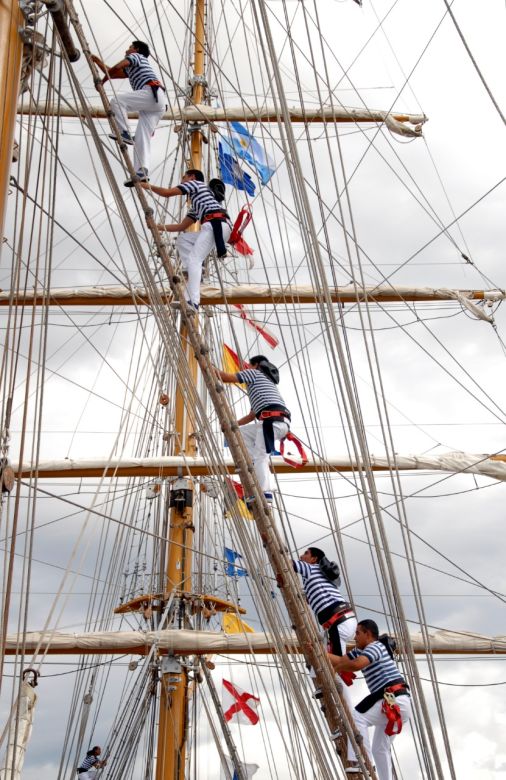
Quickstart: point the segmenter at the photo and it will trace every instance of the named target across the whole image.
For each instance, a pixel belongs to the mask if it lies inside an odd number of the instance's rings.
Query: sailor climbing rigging
[[[316,547],[309,547],[300,557],[298,561],[292,561],[294,570],[302,577],[303,588],[307,601],[319,624],[327,632],[329,652],[336,656],[341,656],[345,652],[347,643],[353,639],[357,626],[357,620],[353,609],[350,604],[346,602],[339,589],[341,581],[337,565],[329,562],[326,557],[324,551]],[[347,686],[352,684],[353,675],[345,672],[340,674]],[[351,708],[351,703],[346,686],[342,690]],[[325,562],[330,565],[325,567]]]
[[[316,547],[309,547],[300,557],[298,561],[293,561],[293,569],[302,576],[303,587],[308,603],[319,623],[328,633],[329,646],[328,651],[335,655],[342,655],[346,648],[346,644],[353,639],[357,626],[357,622],[353,609],[350,604],[345,601],[339,589],[341,582],[339,574],[332,579],[326,571],[320,564],[327,560],[324,552]]]
[[[371,757],[371,750],[368,730],[371,726],[375,726],[372,748],[372,761],[376,766],[378,780],[392,780],[391,742],[411,716],[411,699],[408,688],[393,659],[393,653],[387,637],[380,637],[376,622],[370,619],[359,621],[355,635],[356,647],[344,656],[329,655],[330,662],[337,672],[363,672],[370,693],[355,708],[353,712],[356,725],[363,738],[363,745]],[[350,765],[346,770],[347,774],[360,773],[352,747],[348,743],[348,757]]]
[[[164,188],[144,183],[140,185],[163,197],[168,197],[185,195],[190,199],[191,207],[182,221],[175,224],[158,225],[159,231],[180,232],[176,244],[183,267],[188,274],[187,289],[187,301],[192,309],[197,310],[200,302],[200,286],[203,263],[215,245],[218,257],[223,257],[226,253],[225,245],[231,234],[231,225],[227,212],[221,204],[224,199],[225,188],[220,179],[213,179],[206,185],[203,173],[197,169],[188,169],[184,175],[180,184],[171,188]],[[201,223],[201,231],[186,233],[187,228],[197,222]],[[175,308],[179,307],[175,302]]]
[[[245,383],[252,410],[238,421],[244,441],[253,462],[260,487],[267,502],[272,502],[272,494],[270,486],[269,457],[274,450],[275,441],[283,439],[288,433],[291,416],[277,388],[279,381],[279,371],[264,355],[258,355],[248,359],[252,368],[233,373],[228,373],[215,369],[221,380],[226,383]]]
[[[87,750],[86,756],[81,763],[80,767],[77,768],[77,772],[80,780],[94,780],[97,770],[105,766],[107,762],[106,760],[99,761],[99,757],[102,751],[100,746],[95,746],[88,751]]]
[[[132,91],[119,93],[111,99],[110,104],[121,133],[121,140],[112,135],[110,137],[134,146],[134,164],[137,180],[147,182],[150,164],[151,138],[167,106],[163,94],[165,90],[158,76],[148,60],[150,53],[148,45],[141,41],[133,41],[122,60],[112,67],[108,67],[94,54],[91,58],[104,73],[102,85],[108,80],[128,78]],[[139,112],[139,119],[134,138],[130,133],[128,119],[128,110]],[[126,180],[125,186],[133,187],[133,180]]]

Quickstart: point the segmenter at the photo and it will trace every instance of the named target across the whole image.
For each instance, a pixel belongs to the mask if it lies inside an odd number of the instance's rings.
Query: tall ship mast
[[[329,662],[325,640],[293,564],[306,549],[321,548],[337,563],[350,614],[375,620],[396,642],[395,660],[412,693],[413,717],[393,744],[394,777],[464,778],[483,740],[499,745],[499,728],[464,711],[463,697],[494,711],[506,645],[497,616],[504,609],[499,554],[502,485],[506,480],[502,403],[504,270],[498,261],[504,237],[500,143],[504,128],[496,71],[497,8],[488,17],[446,3],[414,9],[407,3],[240,2],[77,2],[73,0],[7,0],[0,6],[2,117],[0,164],[2,371],[0,471],[3,565],[0,780],[73,777],[91,746],[102,745],[97,777],[153,780],[359,777],[384,780],[363,744],[353,707],[367,692],[361,676],[348,691]],[[217,236],[203,263],[200,306],[192,305],[182,245],[164,225],[187,227],[185,197],[169,193],[194,169],[222,182],[227,217],[240,239],[221,252]],[[255,354],[281,372],[280,390],[291,413],[290,435],[269,454],[272,493],[265,488],[241,423],[251,412],[245,385],[229,377],[258,365]],[[117,107],[128,72],[111,66],[144,41],[160,80],[148,82],[161,105],[147,169],[141,159],[142,115],[129,113],[130,132],[123,129]],[[480,107],[459,122],[455,105],[464,84]],[[500,769],[496,747],[472,776]],[[443,50],[452,52],[452,68],[436,69]],[[205,221],[193,219],[188,235],[202,232]],[[479,141],[483,116],[487,117],[488,144]]]

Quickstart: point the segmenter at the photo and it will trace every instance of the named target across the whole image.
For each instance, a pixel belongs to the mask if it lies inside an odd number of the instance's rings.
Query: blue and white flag
[[[229,184],[239,190],[245,191],[250,196],[254,196],[256,185],[248,174],[241,169],[233,151],[228,145],[225,147],[230,151],[225,151],[224,146],[220,141],[219,146],[219,161],[221,178],[225,184]]]
[[[275,163],[269,156],[261,144],[238,122],[232,122],[230,125],[231,133],[229,144],[238,157],[247,161],[257,170],[263,185],[267,183],[275,172]]]
[[[238,576],[236,577],[248,576],[248,573],[246,569],[242,568],[236,564],[236,561],[242,559],[241,554],[228,547],[224,547],[224,555],[225,559],[228,563],[225,567],[225,571],[226,575],[231,576]]]

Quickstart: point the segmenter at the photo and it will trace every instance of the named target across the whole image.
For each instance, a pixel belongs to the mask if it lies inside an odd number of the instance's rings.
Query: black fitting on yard
[[[43,0],[53,20],[54,24],[58,31],[61,42],[69,58],[70,62],[76,62],[80,57],[80,51],[75,47],[67,21],[67,17],[65,11],[65,6],[63,0]]]

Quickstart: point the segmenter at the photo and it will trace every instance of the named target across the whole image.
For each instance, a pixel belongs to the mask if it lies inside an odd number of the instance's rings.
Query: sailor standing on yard
[[[252,367],[232,374],[215,369],[221,380],[226,383],[245,383],[252,410],[238,421],[244,441],[254,465],[257,478],[261,489],[267,502],[272,502],[272,494],[270,486],[269,455],[274,451],[275,441],[283,439],[288,433],[291,416],[277,388],[279,381],[279,371],[264,355],[258,355],[248,359]]]
[[[105,766],[107,762],[106,760],[100,761],[98,757],[101,755],[101,746],[95,746],[87,752],[86,756],[77,770],[79,780],[94,780],[97,770]]]
[[[203,263],[215,245],[218,257],[224,257],[227,251],[225,245],[230,236],[231,230],[230,222],[226,209],[221,205],[225,195],[225,186],[220,179],[213,179],[206,185],[202,171],[188,168],[179,185],[171,188],[164,188],[147,184],[140,185],[163,197],[186,196],[190,199],[191,207],[182,221],[174,224],[158,225],[158,229],[162,231],[180,233],[176,243],[183,268],[188,272],[187,291],[187,304],[197,312],[200,302],[200,288]],[[200,231],[187,233],[183,231],[198,221],[202,224]],[[173,308],[179,308],[179,303],[174,301]]]
[[[140,41],[133,41],[122,60],[112,67],[108,67],[95,54],[90,57],[105,74],[102,84],[112,79],[128,78],[132,91],[119,93],[111,99],[110,104],[121,132],[121,140],[127,144],[134,144],[134,163],[137,179],[141,181],[147,181],[150,164],[151,139],[162,116],[167,107],[162,83],[148,60],[150,53],[148,45]],[[128,119],[128,110],[139,112],[139,119],[134,138],[130,134]],[[133,187],[133,180],[127,180],[125,186]],[[118,140],[115,135],[110,135],[114,140]]]
[[[376,765],[378,780],[392,780],[391,742],[411,716],[411,699],[408,688],[393,659],[393,653],[385,637],[379,638],[378,626],[375,621],[367,619],[359,622],[355,633],[356,648],[343,656],[329,655],[330,662],[337,672],[363,672],[370,694],[358,704],[353,712],[356,725],[363,738],[363,745],[371,757],[371,750],[368,730],[371,726],[375,726],[372,748],[372,763]],[[360,773],[352,747],[348,742],[348,758],[351,765],[345,770],[349,774]]]
[[[335,656],[341,656],[346,650],[346,644],[353,639],[357,626],[357,619],[351,606],[343,597],[339,589],[341,581],[337,564],[331,563],[326,557],[324,551],[316,547],[309,547],[300,557],[298,561],[292,561],[294,571],[301,575],[303,588],[307,601],[319,624],[328,634],[328,650]],[[346,684],[342,691],[351,709],[351,703],[347,686],[352,684],[353,676],[348,672],[340,675]]]

